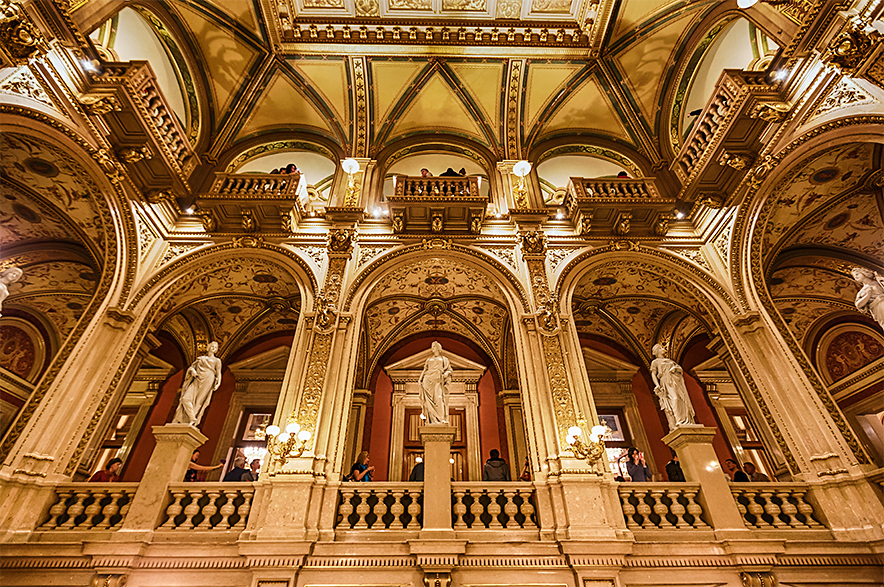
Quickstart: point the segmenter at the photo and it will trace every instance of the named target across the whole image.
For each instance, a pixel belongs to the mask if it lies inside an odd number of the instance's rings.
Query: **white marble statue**
[[[855,306],[861,312],[870,314],[883,329],[884,327],[884,277],[874,272],[862,267],[855,267],[852,271],[852,275],[857,282],[861,286],[855,300]]]
[[[438,341],[434,341],[431,346],[433,355],[426,360],[419,381],[422,412],[427,424],[448,424],[448,404],[449,386],[452,376],[452,370],[449,359],[441,355],[442,347]]]
[[[677,427],[695,425],[695,415],[685,383],[683,369],[673,360],[666,357],[666,351],[662,344],[656,344],[651,351],[655,357],[651,364],[650,371],[655,386],[654,390],[666,415],[671,430]]]
[[[2,311],[2,304],[9,294],[9,286],[19,280],[23,274],[22,270],[16,267],[10,267],[0,273],[0,311]]]
[[[211,396],[221,383],[221,360],[214,356],[218,349],[218,343],[213,341],[208,346],[206,355],[199,356],[187,370],[182,387],[182,391],[179,405],[172,423],[183,423],[197,426],[210,402]]]

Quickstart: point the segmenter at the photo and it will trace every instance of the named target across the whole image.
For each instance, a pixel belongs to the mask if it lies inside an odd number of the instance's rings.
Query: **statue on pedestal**
[[[852,275],[857,282],[861,287],[855,299],[855,307],[861,312],[870,314],[883,329],[884,327],[884,277],[881,276],[874,272],[862,267],[855,267],[852,271]]]
[[[442,347],[438,341],[434,341],[431,346],[433,355],[426,360],[419,381],[422,413],[427,424],[448,424],[448,398],[449,392],[448,388],[452,377],[452,370],[449,359],[441,355]]]
[[[179,405],[172,423],[183,423],[197,426],[210,402],[212,394],[221,384],[221,360],[214,356],[218,349],[218,342],[209,342],[206,355],[199,356],[187,370],[182,387],[182,391]]]
[[[8,287],[20,279],[23,274],[22,270],[16,267],[11,267],[0,272],[0,311],[2,311],[2,302],[8,297],[9,293]]]
[[[671,359],[666,357],[666,351],[662,344],[657,344],[653,347],[652,352],[656,358],[651,363],[650,371],[655,386],[654,391],[660,401],[661,407],[666,415],[670,429],[674,431],[675,427],[696,425],[695,415],[685,383],[682,367]]]

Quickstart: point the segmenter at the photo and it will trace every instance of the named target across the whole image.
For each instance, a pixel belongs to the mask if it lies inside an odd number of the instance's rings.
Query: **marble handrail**
[[[618,489],[622,507],[627,526],[630,530],[653,529],[710,529],[703,517],[703,510],[696,498],[700,490],[700,483],[649,483],[620,483]]]
[[[824,525],[815,518],[816,513],[805,497],[808,491],[807,485],[799,483],[730,483],[731,491],[747,527],[754,529],[825,529]]]
[[[495,485],[487,482],[452,482],[452,522],[455,530],[476,529],[510,529],[515,528],[536,529],[538,525],[535,513],[535,504],[534,488],[531,483],[518,482]]]
[[[168,490],[172,498],[166,509],[164,520],[157,529],[164,530],[244,530],[251,507],[255,489],[252,483],[211,482],[207,483],[171,483]]]
[[[422,177],[394,176],[395,186],[395,198],[424,198],[447,197],[479,197],[479,185],[477,177]]]
[[[338,508],[335,527],[339,529],[376,530],[420,530],[422,522],[423,483],[345,482],[340,485]]]
[[[271,196],[276,198],[290,196],[292,200],[302,194],[306,195],[307,181],[301,173],[287,174],[252,174],[222,173],[215,173],[215,180],[210,191],[213,195],[234,197],[244,196],[253,197],[257,195]]]
[[[37,530],[116,530],[120,528],[128,511],[133,497],[138,487],[138,483],[68,483],[55,486],[56,499],[49,511],[49,519],[40,526]]]

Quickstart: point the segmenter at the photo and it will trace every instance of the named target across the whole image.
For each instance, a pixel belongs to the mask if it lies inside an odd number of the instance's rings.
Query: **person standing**
[[[627,452],[627,472],[632,482],[647,482],[653,480],[646,464],[643,453],[639,452],[636,447],[630,447]]]
[[[368,465],[370,459],[368,451],[362,451],[358,456],[356,462],[351,466],[350,475],[351,480],[361,482],[368,482],[372,481],[372,474],[376,467]]]
[[[666,472],[669,482],[685,482],[686,480],[682,468],[681,468],[677,454],[673,451],[672,459],[665,467]]]
[[[744,462],[744,470],[748,477],[750,482],[770,482],[770,478],[766,475],[758,471],[754,463],[750,462]]]
[[[191,460],[186,471],[184,479],[185,482],[194,482],[198,481],[197,474],[198,471],[209,471],[223,467],[223,463],[213,466],[205,466],[197,463],[201,452],[198,449],[193,451]]]
[[[226,482],[239,482],[244,474],[249,471],[244,467],[246,459],[244,455],[238,454],[234,459],[234,467],[224,476],[223,481]]]
[[[745,472],[741,470],[739,463],[733,459],[728,459],[725,461],[725,465],[731,476],[733,482],[749,482],[750,480],[748,476]]]
[[[121,467],[122,462],[120,458],[112,458],[107,464],[105,468],[96,472],[89,478],[88,482],[98,482],[102,483],[109,482],[119,482],[119,477],[118,472]]]
[[[261,463],[260,459],[255,458],[251,461],[250,466],[250,470],[244,472],[241,476],[240,480],[244,482],[255,482],[258,480]]]
[[[490,458],[485,462],[483,472],[483,481],[510,481],[510,473],[506,461],[500,457],[499,451],[493,448],[490,452]]]

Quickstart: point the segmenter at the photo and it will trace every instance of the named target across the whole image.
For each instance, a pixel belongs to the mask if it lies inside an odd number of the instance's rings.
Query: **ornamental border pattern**
[[[307,369],[303,391],[298,403],[297,421],[303,429],[314,431],[318,417],[319,409],[322,398],[330,354],[332,333],[316,333],[313,339],[313,344],[309,354],[310,359]]]

